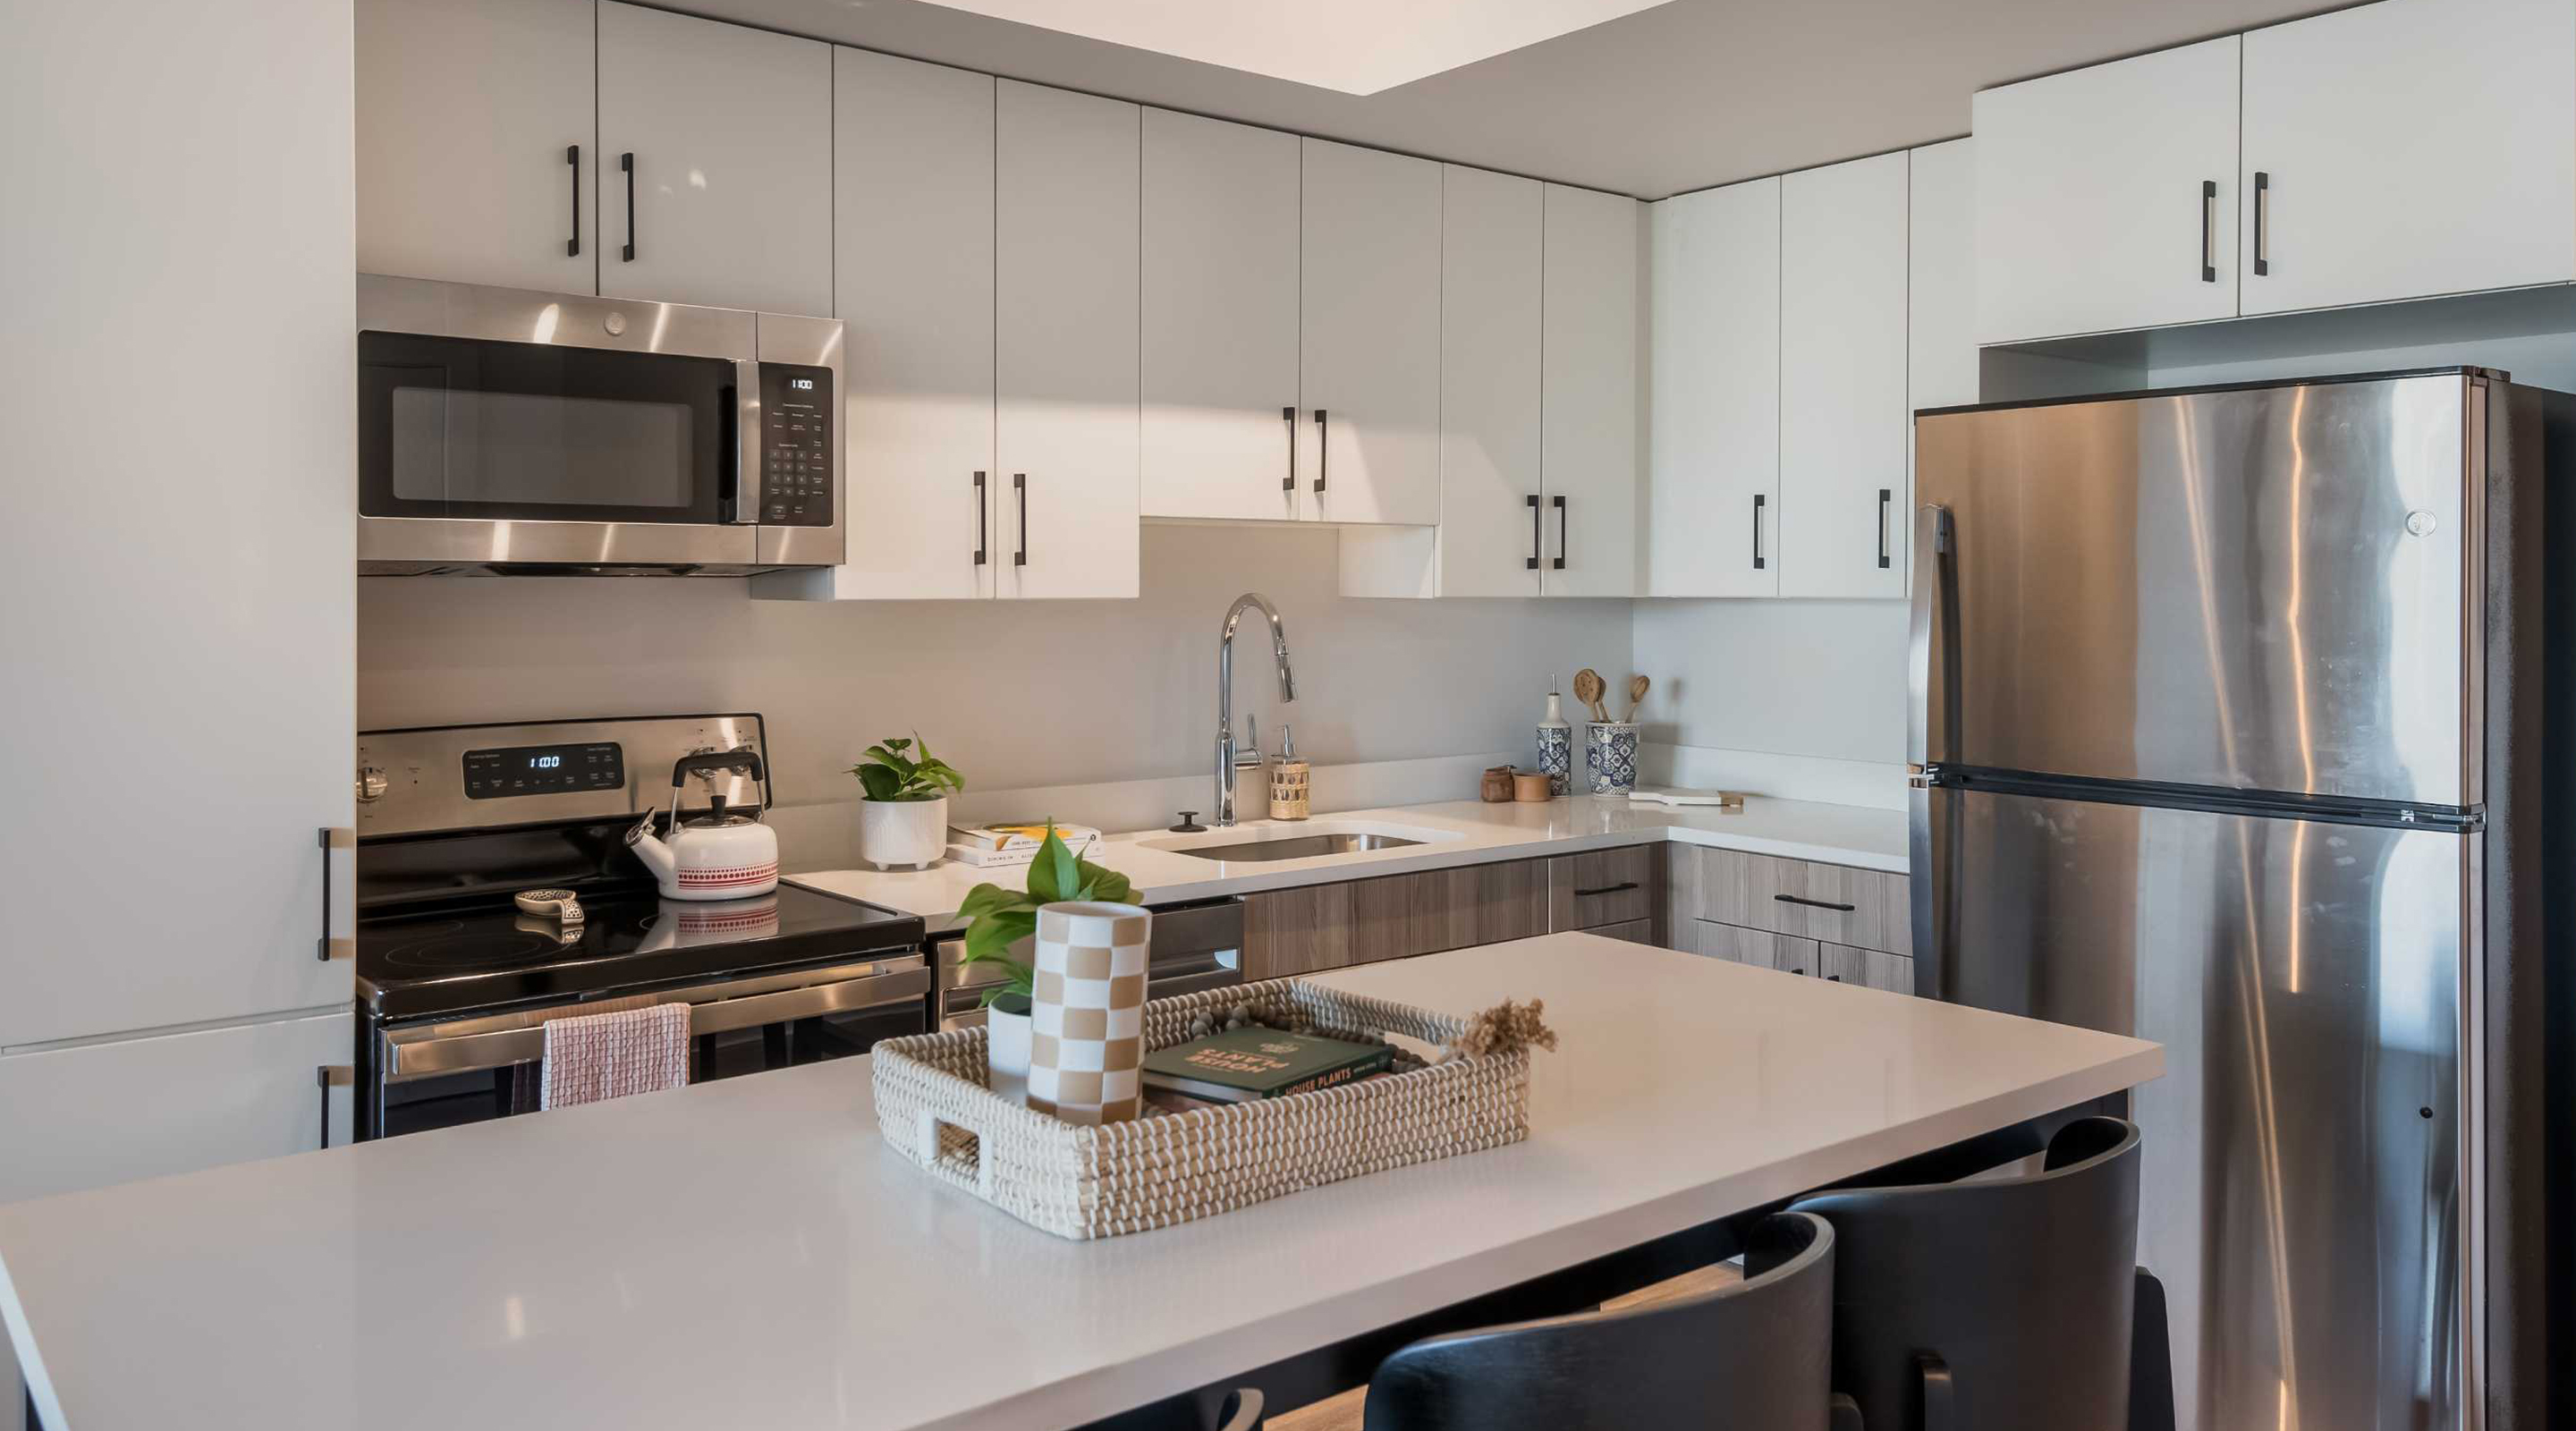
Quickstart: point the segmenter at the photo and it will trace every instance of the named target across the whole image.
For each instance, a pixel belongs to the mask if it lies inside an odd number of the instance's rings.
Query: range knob
[[[389,788],[389,779],[383,769],[369,765],[360,767],[355,778],[355,798],[360,803],[371,803],[382,797]]]

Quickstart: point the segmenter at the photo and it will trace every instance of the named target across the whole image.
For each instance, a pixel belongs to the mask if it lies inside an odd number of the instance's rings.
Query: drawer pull
[[[1624,881],[1612,885],[1590,888],[1578,888],[1573,891],[1574,896],[1578,898],[1593,897],[1628,892],[1640,888],[1639,883],[1634,881]]]
[[[1776,902],[1847,913],[1856,911],[1856,905],[1849,903],[1840,903],[1817,900],[1786,894],[1776,894],[1772,897]]]

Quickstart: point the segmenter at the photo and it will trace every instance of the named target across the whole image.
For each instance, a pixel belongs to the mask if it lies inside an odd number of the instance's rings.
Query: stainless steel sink
[[[1280,861],[1420,845],[1423,841],[1376,833],[1333,833],[1172,849],[1168,852],[1212,860],[1231,862]]]

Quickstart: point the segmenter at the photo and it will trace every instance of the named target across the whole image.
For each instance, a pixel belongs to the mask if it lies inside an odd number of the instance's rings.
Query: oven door
[[[659,990],[635,996],[636,1003],[685,1003],[691,1007],[691,1083],[866,1053],[881,1039],[924,1032],[930,973],[920,953],[905,953],[855,963]],[[604,1001],[378,1028],[367,1041],[368,1065],[360,1112],[360,1137],[382,1137],[536,1111],[547,1019],[606,1010],[623,1003]]]
[[[759,512],[743,478],[758,451],[757,406],[756,321],[753,314],[369,277],[361,280],[357,418],[361,572],[392,574],[454,568],[745,569],[757,561]]]

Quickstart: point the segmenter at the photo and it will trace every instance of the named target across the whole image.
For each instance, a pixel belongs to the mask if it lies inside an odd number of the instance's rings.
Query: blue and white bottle
[[[1545,718],[1535,727],[1540,770],[1548,776],[1551,796],[1562,797],[1569,794],[1572,765],[1571,727],[1561,714],[1561,694],[1551,691],[1548,697]]]

